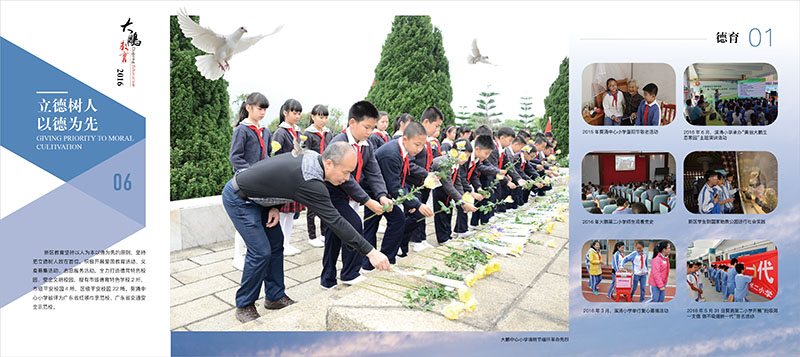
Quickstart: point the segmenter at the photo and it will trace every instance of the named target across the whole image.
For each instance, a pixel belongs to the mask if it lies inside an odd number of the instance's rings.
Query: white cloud
[[[800,336],[800,326],[792,326],[759,331],[754,329],[753,333],[741,333],[737,335],[720,340],[705,340],[691,344],[676,345],[665,347],[634,353],[631,355],[664,356],[701,355],[723,352],[731,352],[744,353],[749,349],[760,345],[769,346],[774,346],[779,342],[796,339]]]

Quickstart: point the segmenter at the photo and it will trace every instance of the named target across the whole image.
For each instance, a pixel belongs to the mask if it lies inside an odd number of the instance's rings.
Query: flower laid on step
[[[471,299],[473,298],[472,292],[466,287],[463,287],[458,289],[458,293],[459,301],[465,303]]]
[[[465,304],[459,301],[452,301],[450,304],[446,305],[443,311],[443,315],[447,318],[451,320],[455,320],[459,318],[461,313],[465,310],[466,307]]]
[[[478,303],[476,299],[473,297],[466,302],[465,303],[465,307],[466,311],[470,312],[474,312],[476,308]]]
[[[479,280],[485,277],[486,275],[486,265],[484,264],[480,264],[476,266],[475,269],[474,273]]]
[[[511,248],[511,253],[521,255],[524,248],[524,245],[520,243],[515,243],[517,244],[513,244]]]
[[[547,242],[544,244],[548,247],[552,248],[556,248],[556,244],[554,239],[552,239]]]
[[[475,283],[478,279],[476,275],[472,273],[471,273],[464,275],[464,281],[467,286],[470,287],[474,286]]]
[[[495,259],[490,259],[490,260],[487,264],[487,274],[491,274],[500,270],[500,264],[499,260]]]
[[[546,232],[549,234],[551,234],[551,233],[554,228],[555,222],[549,222],[545,227]]]

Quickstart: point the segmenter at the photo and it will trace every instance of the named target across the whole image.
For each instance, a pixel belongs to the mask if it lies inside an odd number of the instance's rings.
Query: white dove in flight
[[[488,61],[489,57],[481,55],[480,51],[478,48],[476,39],[473,39],[472,44],[472,48],[471,53],[468,57],[468,63],[471,64],[483,63],[492,65],[497,66]]]
[[[226,70],[230,69],[228,62],[233,55],[244,51],[256,43],[263,38],[274,34],[283,29],[282,24],[269,34],[242,38],[243,34],[247,32],[246,27],[240,27],[231,34],[226,36],[218,34],[206,27],[202,27],[188,16],[185,9],[181,9],[178,13],[178,21],[181,29],[185,37],[190,38],[193,45],[199,49],[210,54],[204,55],[196,56],[196,66],[199,72],[207,79],[214,80],[221,78]]]

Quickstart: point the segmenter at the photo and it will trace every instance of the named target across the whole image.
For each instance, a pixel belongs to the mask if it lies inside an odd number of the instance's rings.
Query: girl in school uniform
[[[327,107],[321,104],[313,106],[311,113],[311,118],[312,124],[306,129],[305,134],[307,138],[306,145],[308,149],[316,152],[322,155],[325,149],[330,143],[333,137],[330,130],[327,126],[329,112]],[[324,233],[325,227],[321,223],[323,235],[317,240],[315,220],[317,214],[309,209],[306,214],[308,235],[309,235],[308,244],[314,247],[319,248],[324,247]]]
[[[270,103],[263,94],[254,91],[241,103],[237,125],[234,129],[229,157],[234,173],[247,168],[253,164],[269,156],[271,151],[270,143],[272,134],[268,128],[261,126],[261,122]],[[233,267],[243,271],[245,261],[244,252],[245,242],[237,230],[234,239],[234,246]]]
[[[453,147],[453,143],[456,138],[456,127],[451,125],[446,128],[441,134],[439,140],[441,144],[440,151],[443,155],[449,151]]]
[[[624,242],[619,241],[615,243],[614,249],[614,253],[612,259],[612,282],[607,295],[607,298],[612,299],[612,294],[615,288],[616,279],[614,274],[618,271],[624,271],[623,262],[625,257],[623,253],[625,245]]]
[[[749,292],[749,285],[752,280],[753,276],[744,275],[744,265],[741,263],[735,265],[735,267],[737,274],[734,279],[735,279],[735,289],[733,293],[734,297],[732,302],[750,302],[746,297]],[[752,268],[755,273],[757,267],[753,264]]]
[[[585,257],[585,263],[590,276],[590,286],[594,295],[599,295],[598,286],[602,279],[601,258],[600,251],[601,247],[600,242],[596,240],[591,243],[590,248]]]
[[[274,135],[274,141],[281,146],[275,153],[275,155],[290,153],[294,152],[295,146],[299,146],[305,137],[298,125],[302,111],[302,106],[296,99],[290,99],[285,102],[281,108],[279,118],[280,122],[279,126]],[[290,243],[295,214],[303,210],[304,206],[296,202],[291,202],[284,205],[280,211],[280,223],[284,238],[284,256],[298,255],[301,251],[297,248],[293,247]]]
[[[607,90],[602,102],[604,115],[605,116],[604,123],[605,126],[620,126],[624,115],[624,106],[625,100],[622,91],[618,90],[616,80],[613,78],[609,78],[606,83],[607,85]]]
[[[671,251],[668,241],[660,241],[653,250],[652,269],[649,278],[649,282],[651,293],[651,297],[650,302],[664,302],[666,284],[667,284],[670,267],[668,257]]]

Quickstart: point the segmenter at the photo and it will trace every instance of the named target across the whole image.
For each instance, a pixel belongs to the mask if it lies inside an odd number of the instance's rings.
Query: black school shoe
[[[277,300],[266,300],[265,298],[264,306],[266,309],[275,310],[284,308],[295,303],[296,302],[287,296],[285,295]]]
[[[256,319],[260,317],[257,311],[254,302],[248,305],[237,309],[235,314],[237,319],[238,320],[243,323],[251,321]]]

